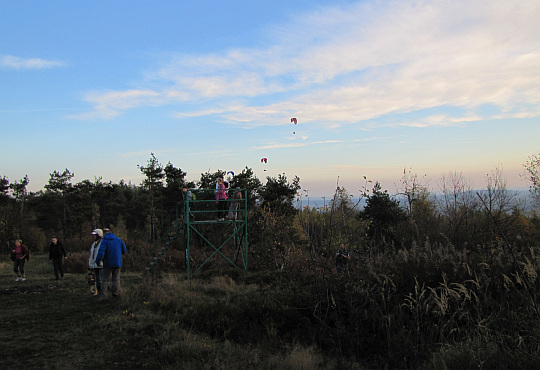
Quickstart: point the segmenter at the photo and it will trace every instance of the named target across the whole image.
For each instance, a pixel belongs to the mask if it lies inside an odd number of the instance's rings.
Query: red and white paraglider
[[[291,118],[291,123],[294,123],[294,125],[297,125],[297,118],[293,118],[295,117]],[[295,134],[295,131],[293,131],[293,134]]]
[[[267,158],[261,158],[261,163],[267,163]],[[263,170],[266,171],[266,169]]]

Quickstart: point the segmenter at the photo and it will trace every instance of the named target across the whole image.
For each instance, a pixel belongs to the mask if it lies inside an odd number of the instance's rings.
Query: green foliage
[[[75,174],[71,172],[66,168],[61,174],[58,170],[50,174],[50,178],[47,184],[44,186],[46,190],[55,193],[63,194],[69,190],[72,186],[70,182],[72,178],[73,178]]]
[[[298,233],[296,226],[290,216],[277,213],[267,208],[262,208],[259,213],[255,223],[251,229],[258,230],[251,238],[250,245],[251,257],[251,265],[253,269],[263,270],[270,269],[277,269],[282,270],[290,268],[301,268],[298,262],[304,259],[301,252],[303,244]],[[301,263],[302,264],[305,269],[305,263]]]
[[[540,153],[529,156],[524,166],[526,170],[526,177],[530,184],[530,192],[533,197],[540,203]]]
[[[164,168],[164,171],[166,180],[167,188],[172,189],[170,188],[181,190],[185,183],[185,177],[187,173],[183,171],[179,168],[174,167],[170,161]]]
[[[261,204],[263,208],[267,208],[280,214],[291,215],[297,213],[293,203],[297,196],[297,194],[300,188],[300,179],[295,176],[292,183],[288,183],[287,178],[284,174],[280,174],[277,178],[267,177],[267,182],[260,190],[259,195],[260,193]]]
[[[49,203],[49,207],[51,211],[51,219],[48,224],[57,230],[52,232],[54,233],[67,228],[69,220],[70,204],[66,198],[71,192],[72,188],[71,179],[74,177],[74,173],[70,172],[67,168],[62,173],[55,171],[50,174],[50,178],[48,182],[45,186],[47,196]]]
[[[235,174],[230,184],[230,188],[234,188],[238,187],[242,189],[246,189],[247,193],[248,207],[252,208],[254,207],[259,196],[260,188],[261,190],[262,185],[261,181],[255,176],[253,170],[247,167],[240,172],[242,173]]]
[[[172,215],[176,216],[176,208],[183,199],[183,191],[184,185],[191,188],[194,187],[194,183],[186,183],[185,177],[187,173],[178,168],[175,168],[170,161],[164,168],[164,171],[166,179],[166,186],[163,190],[162,202],[163,212],[164,216],[162,220],[163,225],[172,223]],[[158,234],[162,234],[159,231]]]
[[[163,216],[162,208],[159,207],[159,203],[162,199],[163,181],[166,175],[161,164],[159,162],[152,152],[151,156],[147,163],[147,166],[138,165],[138,167],[142,173],[146,176],[142,183],[142,187],[148,200],[149,207],[148,211],[147,220],[148,231],[150,238],[154,239],[154,240],[158,238],[158,229],[159,221]]]
[[[211,173],[212,172],[201,173],[200,179],[198,184],[200,188],[207,189],[215,189],[216,181],[217,183],[218,178],[226,176],[225,175],[225,171],[219,170],[218,171]]]
[[[157,191],[161,187],[163,186],[163,180],[166,175],[163,169],[163,167],[159,162],[153,153],[151,153],[151,156],[148,161],[146,166],[137,165],[140,170],[146,177],[143,181],[142,184],[145,189],[151,192]]]
[[[9,189],[9,180],[7,177],[3,176],[4,177],[0,178],[0,196],[3,200],[4,199],[7,197]]]
[[[298,213],[295,225],[300,234],[299,238],[305,250],[309,251],[309,258],[312,269],[323,271],[333,270],[335,262],[334,257],[336,251],[341,243],[344,243],[353,254],[361,254],[363,248],[366,223],[358,218],[358,204],[353,204],[351,196],[344,188],[338,187],[331,201],[318,208],[306,206]]]
[[[29,183],[29,179],[27,174],[25,177],[19,181],[16,181],[11,184],[9,184],[9,188],[12,192],[12,193],[16,200],[23,201],[27,193],[27,192],[26,188]]]
[[[370,222],[367,231],[367,235],[378,243],[385,241],[391,242],[395,240],[395,231],[398,224],[406,219],[405,213],[400,207],[399,202],[391,198],[387,191],[381,191],[380,183],[376,182],[371,193],[367,198],[365,208],[360,212],[358,217],[363,220]]]

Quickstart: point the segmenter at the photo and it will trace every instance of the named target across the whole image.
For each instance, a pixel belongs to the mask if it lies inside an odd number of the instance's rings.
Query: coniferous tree
[[[148,217],[149,231],[152,238],[157,238],[158,224],[161,217],[161,210],[158,205],[162,198],[161,197],[163,189],[163,181],[165,177],[165,173],[162,166],[152,152],[146,166],[137,165],[140,170],[146,177],[142,182],[142,186],[148,197],[149,208],[148,209],[149,213]]]
[[[267,181],[265,185],[261,187],[260,194],[261,205],[277,213],[285,215],[292,215],[296,213],[296,209],[294,206],[294,201],[300,189],[300,180],[296,175],[291,183],[288,183],[287,178],[284,174],[280,174],[277,178],[271,177],[267,177]]]
[[[66,227],[67,219],[68,205],[66,201],[66,197],[67,193],[71,190],[72,186],[71,181],[75,174],[70,172],[67,168],[62,173],[55,171],[50,174],[50,178],[48,182],[45,186],[45,188],[49,193],[51,197],[51,200],[56,201],[61,204],[61,214],[59,224],[62,230]]]
[[[165,180],[166,186],[163,192],[165,213],[170,217],[175,216],[177,205],[182,201],[183,195],[183,187],[186,186],[193,187],[195,184],[186,184],[185,177],[188,174],[179,168],[174,167],[170,161],[164,168]]]
[[[231,182],[230,187],[235,188],[237,187],[242,189],[246,189],[246,193],[248,208],[252,209],[256,203],[259,195],[262,185],[261,181],[255,176],[253,170],[247,167],[240,172],[242,173],[235,174]]]
[[[380,243],[384,241],[390,242],[395,240],[395,228],[400,222],[406,219],[406,216],[398,201],[391,199],[387,191],[382,191],[380,183],[376,182],[371,193],[367,198],[365,208],[360,212],[358,217],[369,222],[367,233],[368,237],[372,238],[375,242]]]
[[[9,181],[7,177],[4,176],[0,178],[0,245],[2,248],[8,244],[7,238],[8,232],[8,209],[11,199],[8,194],[9,190]]]
[[[24,208],[25,201],[27,193],[26,187],[29,183],[28,175],[25,175],[25,177],[19,181],[15,181],[15,182],[9,185],[9,187],[14,195],[15,199],[19,204],[19,209],[20,219],[23,220]]]

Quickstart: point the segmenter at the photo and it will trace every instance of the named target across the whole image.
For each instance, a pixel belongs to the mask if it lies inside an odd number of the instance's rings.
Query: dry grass
[[[61,368],[69,365],[82,368],[91,363],[92,367],[217,369],[240,368],[269,369],[401,368],[450,369],[473,368],[538,368],[540,364],[540,323],[537,305],[539,260],[531,249],[517,253],[518,266],[502,250],[482,255],[456,250],[450,245],[433,245],[426,243],[412,245],[410,249],[358,258],[350,276],[287,269],[243,275],[234,270],[207,272],[188,281],[184,275],[155,270],[145,276],[125,270],[122,274],[123,293],[120,299],[100,302],[90,295],[79,266],[86,265],[86,253],[71,253],[66,264],[66,279],[53,282],[52,266],[45,255],[35,255],[27,265],[28,281],[23,285],[14,283],[9,260],[0,261],[0,281],[4,286],[1,313],[6,319],[0,338],[8,343],[13,338],[29,343],[36,354],[22,361],[21,366],[28,368]],[[0,362],[3,368],[10,368],[15,358],[5,347]],[[51,354],[51,348],[66,351],[60,359]],[[112,336],[120,347],[111,347],[109,341]],[[90,342],[88,333],[107,333],[93,337]]]

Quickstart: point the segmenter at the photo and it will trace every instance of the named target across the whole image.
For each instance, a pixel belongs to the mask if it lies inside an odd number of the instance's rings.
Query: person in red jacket
[[[17,275],[16,281],[24,281],[26,280],[24,268],[25,262],[27,260],[29,260],[29,251],[27,247],[23,244],[21,239],[15,240],[15,247],[11,252],[15,254],[14,267],[14,271]]]

